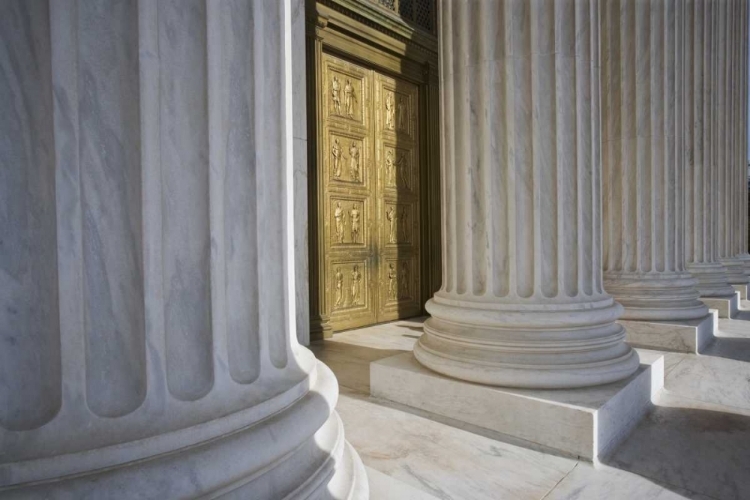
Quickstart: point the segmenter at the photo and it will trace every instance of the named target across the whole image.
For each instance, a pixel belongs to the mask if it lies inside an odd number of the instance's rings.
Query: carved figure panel
[[[386,307],[390,306],[392,307],[400,303],[414,301],[414,291],[418,285],[418,275],[414,274],[415,270],[414,266],[415,262],[413,258],[400,259],[396,258],[394,259],[389,259],[383,271],[383,275],[381,279],[381,296],[383,297]]]
[[[364,200],[352,197],[336,197],[331,199],[331,205],[330,209],[331,219],[330,246],[347,245],[355,244],[360,246],[366,244],[366,236],[364,233],[365,222],[367,219],[367,215],[365,211],[366,202]]]
[[[386,235],[388,244],[393,245],[398,245],[411,244],[413,235],[413,222],[412,213],[414,209],[411,204],[388,203],[385,207]]]
[[[398,148],[390,146],[385,146],[383,165],[383,171],[385,187],[407,190],[411,190],[414,184],[414,178],[412,154],[410,150],[403,148]]]
[[[334,311],[352,309],[360,309],[368,307],[367,300],[368,295],[366,286],[368,270],[365,262],[353,261],[347,261],[345,262],[334,262],[332,279],[333,289],[333,307]]]
[[[331,180],[337,182],[343,182],[361,184],[365,184],[367,180],[367,174],[365,166],[368,158],[367,149],[368,144],[366,140],[356,136],[342,133],[331,133],[328,139],[328,157],[327,162]]]
[[[358,71],[351,71],[342,64],[329,63],[325,76],[325,81],[327,90],[326,103],[329,117],[341,118],[358,122],[363,122],[363,106],[365,102],[366,88],[363,77]]]
[[[385,132],[395,134],[405,134],[410,137],[414,137],[414,122],[415,116],[413,110],[414,103],[412,94],[401,91],[395,87],[386,83],[383,87],[381,101],[382,125]]]

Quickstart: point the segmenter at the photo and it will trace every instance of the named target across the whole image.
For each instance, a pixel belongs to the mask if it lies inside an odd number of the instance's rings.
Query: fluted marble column
[[[750,42],[750,1],[742,0],[740,15],[740,82],[738,86],[740,93],[740,104],[738,110],[739,116],[738,143],[738,161],[741,165],[741,171],[739,177],[741,184],[740,190],[744,203],[741,219],[742,229],[741,228],[742,240],[738,243],[746,265],[746,271],[750,271],[750,259],[745,256],[749,253],[748,242],[748,175],[747,171],[748,157],[748,123],[750,119],[747,114],[750,82],[749,74],[750,70],[750,50],[748,46]]]
[[[489,0],[441,0],[440,6],[442,194],[443,208],[443,285],[425,307],[431,315],[415,348],[415,357],[428,368],[460,379],[496,385],[535,388],[589,387],[626,378],[638,368],[638,356],[624,341],[624,331],[615,321],[623,310],[603,289],[601,262],[601,190],[598,43],[598,0],[573,2]]]
[[[339,390],[333,373],[296,342],[294,316],[293,154],[295,137],[304,137],[304,93],[293,90],[304,69],[302,1],[244,0],[229,2],[197,0],[128,1],[14,0],[0,3],[0,217],[0,493],[1,498],[366,498],[368,487],[361,463],[344,439],[342,423],[334,410]]]
[[[738,3],[734,0],[720,0],[717,4],[718,11],[717,32],[717,48],[716,52],[717,66],[716,78],[718,95],[716,113],[716,155],[718,182],[719,219],[718,224],[718,246],[720,261],[726,267],[729,284],[744,285],[749,281],[745,270],[746,266],[738,256],[740,252],[738,244],[738,225],[741,209],[739,188],[737,184],[739,167],[736,163],[736,153],[733,148],[735,105],[733,98],[737,81],[734,70],[736,62],[734,55],[735,42],[735,16],[740,14],[734,10]]]
[[[742,262],[745,275],[750,274],[750,257],[747,246],[747,155],[747,131],[746,127],[747,117],[747,45],[748,41],[746,37],[747,21],[747,0],[733,0],[731,41],[732,77],[730,85],[732,100],[731,106],[732,112],[729,129],[730,141],[729,147],[731,162],[732,187],[735,195],[732,225],[732,250],[736,258]]]
[[[603,0],[601,20],[602,48],[602,126],[604,286],[625,308],[622,319],[643,320],[687,320],[705,317],[708,311],[695,287],[696,282],[685,267],[684,237],[685,231],[684,205],[685,173],[683,144],[684,112],[682,104],[684,95],[683,68],[684,26],[686,4],[681,0],[658,0],[643,2],[627,0]]]
[[[710,0],[688,0],[685,4],[684,84],[685,88],[684,108],[685,188],[686,223],[685,238],[685,254],[688,270],[698,280],[697,287],[701,297],[732,297],[735,290],[729,285],[726,270],[719,261],[718,244],[719,203],[718,198],[719,187],[715,157],[715,109],[713,104],[716,97],[715,75],[717,71],[716,42],[716,27],[718,2]]]

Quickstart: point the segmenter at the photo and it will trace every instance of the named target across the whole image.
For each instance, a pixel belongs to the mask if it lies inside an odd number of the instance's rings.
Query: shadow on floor
[[[423,326],[421,325],[407,325],[405,324],[400,326],[403,328],[408,329],[417,332],[419,332],[421,336],[421,334],[423,331]]]
[[[750,491],[750,417],[727,413],[693,408],[657,407],[639,425],[636,429],[610,456],[603,460],[606,465],[636,474],[649,479],[683,495],[686,490],[699,494],[689,498],[705,498],[700,495],[723,500],[748,498]]]
[[[725,358],[740,361],[750,362],[750,338],[717,336],[713,342],[701,352],[701,355]]]
[[[310,348],[317,358],[328,366],[333,371],[337,378],[340,386],[369,395],[370,391],[370,363],[385,358],[400,354],[405,351],[396,349],[381,349],[357,345],[349,343],[330,341],[319,341],[311,343]]]

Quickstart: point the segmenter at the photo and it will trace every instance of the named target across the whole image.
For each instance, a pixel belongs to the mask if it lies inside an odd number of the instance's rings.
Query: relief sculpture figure
[[[407,117],[407,105],[404,98],[400,96],[398,106],[398,126],[399,130],[405,130],[406,128],[405,124]]]
[[[389,224],[389,243],[396,243],[396,226],[397,218],[396,213],[393,206],[391,206],[386,213],[386,218]]]
[[[335,305],[339,306],[343,305],[344,301],[344,289],[343,280],[344,278],[340,268],[337,267],[336,270],[335,278],[336,296]]]
[[[337,202],[334,212],[336,239],[338,243],[344,243],[344,237],[345,214],[340,202]]]
[[[340,83],[337,77],[333,76],[331,87],[332,100],[335,114],[341,114],[341,109],[340,92],[341,88]]]
[[[359,182],[360,178],[360,153],[358,149],[355,141],[352,141],[349,149],[350,161],[350,171],[351,179],[356,182]]]
[[[395,125],[394,123],[395,105],[394,101],[393,94],[389,92],[386,97],[385,106],[386,111],[385,122],[386,128],[393,130]]]
[[[352,243],[358,243],[360,228],[360,211],[357,204],[354,203],[350,212],[351,230],[351,239]]]
[[[352,119],[354,112],[354,102],[356,101],[356,97],[354,94],[354,89],[349,79],[347,79],[346,84],[344,88],[344,98],[346,111],[348,116]]]
[[[333,158],[333,176],[336,178],[340,178],[341,174],[341,158],[342,152],[338,138],[335,138],[331,150]]]
[[[402,238],[404,242],[409,242],[409,229],[408,231],[409,223],[409,213],[408,209],[404,209],[401,215],[401,219],[402,223],[401,228]]]
[[[402,153],[399,156],[397,163],[395,161],[396,168],[399,173],[399,176],[404,187],[410,190],[410,185],[408,179],[409,169],[408,162],[406,158],[406,154]]]
[[[360,301],[360,295],[362,275],[358,268],[358,265],[354,265],[351,275],[351,301],[352,305],[358,305]]]
[[[389,299],[396,300],[397,298],[397,273],[393,263],[389,263],[388,280],[388,295]]]
[[[402,262],[401,265],[399,281],[400,289],[400,298],[408,298],[409,296],[408,266],[406,262]]]
[[[395,186],[395,178],[394,171],[395,167],[393,151],[389,149],[386,154],[385,164],[386,178],[386,186]]]

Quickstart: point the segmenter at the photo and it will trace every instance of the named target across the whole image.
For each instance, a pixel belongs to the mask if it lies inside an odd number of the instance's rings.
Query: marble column
[[[749,280],[745,271],[746,265],[738,256],[740,250],[738,244],[738,222],[742,208],[737,182],[739,175],[733,148],[733,136],[735,105],[733,98],[737,82],[734,74],[735,22],[737,1],[732,0],[722,0],[716,4],[718,9],[716,60],[717,64],[716,78],[717,82],[716,127],[716,155],[718,182],[719,217],[718,226],[718,248],[720,260],[727,270],[728,280],[731,285],[747,285]]]
[[[742,261],[745,274],[750,274],[750,256],[747,245],[748,206],[747,147],[747,131],[746,127],[747,117],[747,75],[748,41],[746,37],[747,23],[747,0],[735,0],[732,21],[732,56],[733,66],[731,87],[732,93],[732,113],[730,129],[731,139],[731,169],[733,177],[732,185],[735,190],[735,199],[733,215],[733,249],[736,258]]]
[[[750,11],[750,1],[742,0],[740,14],[740,82],[738,86],[740,92],[739,119],[739,128],[737,132],[739,137],[738,152],[738,161],[741,165],[741,171],[739,176],[741,184],[741,195],[744,201],[744,208],[742,212],[742,239],[739,243],[743,257],[746,263],[746,270],[750,271],[750,259],[743,256],[750,253],[748,245],[748,210],[748,172],[747,168],[749,152],[748,135],[748,123],[750,119],[747,114],[750,82],[749,74],[750,70],[750,34]]]
[[[684,111],[682,104],[684,95],[683,68],[684,24],[686,5],[682,0],[657,0],[642,2],[627,0],[604,0],[601,6],[603,223],[603,251],[604,287],[625,309],[622,320],[688,320],[706,317],[709,309],[699,299],[695,280],[685,267],[685,207],[684,203],[685,173],[683,141]]]
[[[719,188],[715,158],[715,116],[713,104],[716,94],[715,77],[717,60],[715,51],[717,2],[709,0],[688,0],[685,5],[684,83],[685,87],[684,109],[685,187],[686,226],[685,231],[685,256],[688,270],[697,280],[697,288],[702,298],[725,298],[734,296],[734,289],[729,285],[726,270],[719,261],[718,244],[718,233],[719,211],[718,194]]]
[[[615,322],[623,310],[603,288],[601,258],[601,197],[598,0],[573,2],[489,0],[441,0],[440,10],[442,194],[443,210],[443,285],[425,307],[431,315],[413,352],[417,360],[434,371],[460,379],[494,385],[533,388],[568,388],[598,385],[629,377],[639,366],[638,356],[624,341],[624,329]]]
[[[334,374],[296,341],[293,176],[296,138],[304,138],[304,95],[294,83],[304,77],[302,0],[223,1],[187,0],[136,1],[8,0],[0,8],[0,190],[0,498],[366,498],[369,492],[361,461],[344,439],[342,423],[334,409],[339,391]]]

